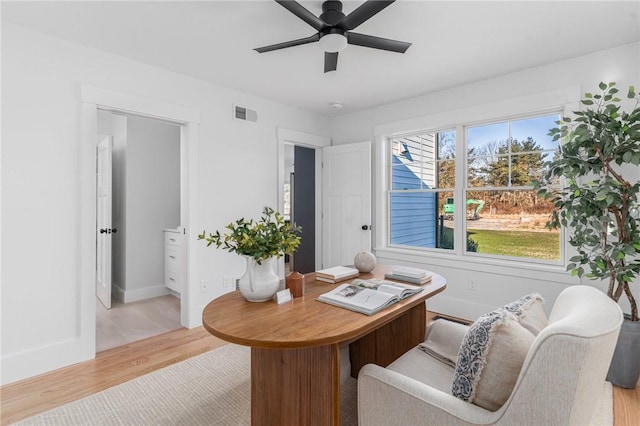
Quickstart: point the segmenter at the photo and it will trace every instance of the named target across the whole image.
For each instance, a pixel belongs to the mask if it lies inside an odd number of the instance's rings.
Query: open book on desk
[[[372,315],[395,303],[420,292],[424,289],[418,287],[377,279],[364,280],[356,279],[350,283],[346,283],[338,286],[333,290],[323,294],[318,297],[319,301],[348,309],[368,315]]]

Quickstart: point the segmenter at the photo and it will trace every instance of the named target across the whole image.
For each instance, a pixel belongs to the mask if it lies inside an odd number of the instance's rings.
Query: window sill
[[[570,285],[580,283],[579,279],[570,275],[563,265],[555,265],[496,258],[470,255],[460,255],[453,253],[441,253],[434,251],[393,247],[383,247],[374,249],[376,256],[385,263],[391,263],[395,261],[412,263],[444,268],[454,268],[458,270],[466,270],[472,272],[483,272],[514,277],[526,276],[539,280]]]

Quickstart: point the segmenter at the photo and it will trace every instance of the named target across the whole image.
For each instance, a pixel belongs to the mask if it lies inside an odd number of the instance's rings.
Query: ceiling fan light
[[[331,33],[323,36],[319,41],[320,48],[324,51],[332,53],[341,51],[345,49],[347,45],[347,39],[344,35],[335,33]]]

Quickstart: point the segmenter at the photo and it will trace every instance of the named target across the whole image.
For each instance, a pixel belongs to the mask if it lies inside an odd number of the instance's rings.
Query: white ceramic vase
[[[259,264],[251,256],[243,256],[246,261],[246,272],[239,278],[238,283],[240,293],[250,302],[262,302],[270,300],[276,294],[279,289],[280,280],[274,270],[275,257],[264,260]]]

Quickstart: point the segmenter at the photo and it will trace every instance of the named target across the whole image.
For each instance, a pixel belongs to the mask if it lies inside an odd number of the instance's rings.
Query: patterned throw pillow
[[[514,314],[505,309],[501,308],[482,316],[469,327],[459,351],[455,369],[452,390],[453,395],[461,399],[493,411],[501,407],[509,397],[514,387],[524,361],[535,336],[529,331],[521,326]]]
[[[536,336],[538,335],[540,331],[548,325],[548,321],[543,308],[544,300],[540,294],[536,293],[532,293],[521,298],[502,307],[504,309],[514,314],[522,326],[528,330]]]

